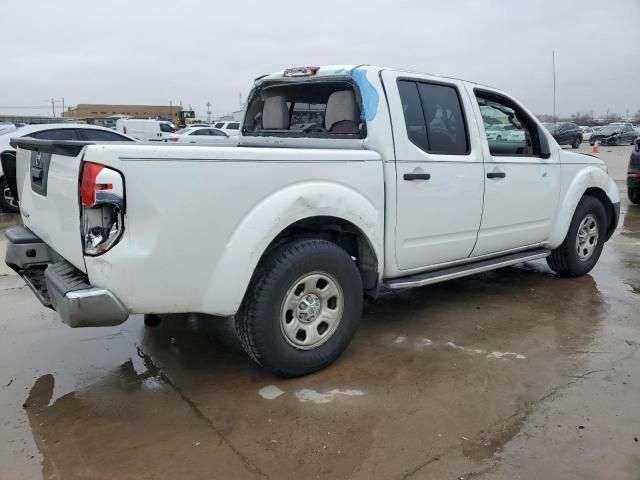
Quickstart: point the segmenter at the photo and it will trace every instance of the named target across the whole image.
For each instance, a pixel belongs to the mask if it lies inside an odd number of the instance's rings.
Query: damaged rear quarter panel
[[[91,160],[119,169],[125,176],[127,209],[124,234],[119,244],[103,256],[85,259],[91,283],[110,289],[134,313],[162,313],[199,312],[221,315],[232,315],[238,308],[256,265],[265,249],[280,232],[296,221],[313,216],[334,216],[351,222],[365,234],[381,262],[383,261],[384,185],[381,157],[374,151],[288,148],[252,148],[139,146],[134,148],[114,147],[94,152]]]

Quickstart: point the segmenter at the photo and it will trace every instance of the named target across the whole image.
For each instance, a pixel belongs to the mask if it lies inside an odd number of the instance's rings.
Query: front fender
[[[238,310],[257,264],[272,241],[285,229],[296,222],[312,217],[323,216],[335,217],[349,222],[358,227],[368,240],[378,259],[380,271],[383,272],[383,236],[384,214],[383,201],[384,197],[382,182],[380,182],[380,191],[372,199],[345,185],[331,182],[301,182],[276,191],[258,203],[239,223],[226,244],[225,251],[210,280],[207,293],[204,297],[201,311],[215,311],[219,314],[228,315],[234,314]]]
[[[554,249],[558,247],[564,241],[577,206],[587,189],[592,188],[596,188],[602,191],[613,205],[620,202],[620,200],[618,188],[613,179],[601,168],[597,166],[588,166],[580,170],[575,176],[568,187],[564,189],[565,193],[560,202],[553,229],[547,243],[549,248]]]

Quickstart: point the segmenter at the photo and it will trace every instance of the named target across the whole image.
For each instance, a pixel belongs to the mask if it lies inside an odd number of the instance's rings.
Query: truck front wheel
[[[578,276],[588,273],[596,264],[601,254],[606,236],[606,214],[603,204],[596,198],[586,195],[579,202],[573,217],[567,234],[563,242],[547,259],[548,266],[559,274],[565,276]]]
[[[348,346],[357,328],[361,316],[363,297],[361,277],[355,262],[347,252],[334,243],[319,239],[300,239],[285,244],[273,250],[260,263],[253,277],[240,309],[236,316],[236,328],[244,348],[251,358],[268,370],[278,375],[291,377],[304,375],[322,369],[335,361]]]

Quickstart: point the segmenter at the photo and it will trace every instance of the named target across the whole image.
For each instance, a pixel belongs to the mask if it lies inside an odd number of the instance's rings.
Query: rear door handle
[[[491,179],[494,178],[504,178],[506,177],[506,173],[504,172],[490,172],[488,173],[487,174],[487,178]]]
[[[403,176],[404,180],[410,181],[415,180],[429,180],[430,178],[430,174],[426,173],[405,173]]]

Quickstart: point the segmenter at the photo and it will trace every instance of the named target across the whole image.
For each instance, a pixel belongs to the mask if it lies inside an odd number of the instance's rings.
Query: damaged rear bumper
[[[90,285],[86,275],[61,257],[31,231],[23,227],[17,227],[5,231],[8,242],[5,263],[21,276],[42,304],[57,311],[63,322],[72,327],[88,327],[111,326],[123,323],[129,317],[129,312],[119,299],[108,290]]]

